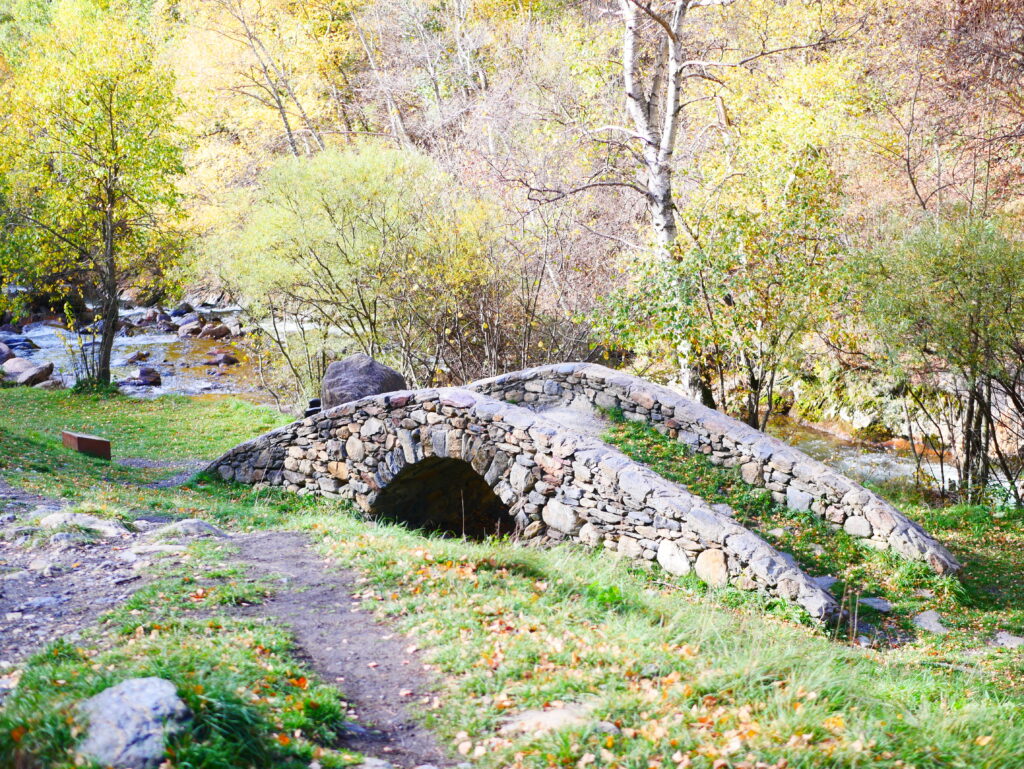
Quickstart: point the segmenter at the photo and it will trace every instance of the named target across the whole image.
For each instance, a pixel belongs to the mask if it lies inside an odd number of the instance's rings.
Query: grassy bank
[[[283,528],[305,530],[333,562],[359,570],[366,580],[363,599],[402,630],[439,673],[443,690],[423,715],[459,759],[485,767],[755,767],[953,767],[1021,767],[1024,724],[1020,651],[983,651],[967,656],[963,647],[981,648],[991,628],[1015,629],[1014,591],[1021,575],[1016,520],[966,509],[912,510],[968,564],[964,589],[824,531],[814,521],[781,510],[731,474],[688,456],[650,431],[626,424],[614,426],[610,441],[714,501],[730,502],[746,522],[773,537],[814,573],[829,573],[843,579],[843,592],[888,596],[898,607],[890,619],[874,614],[872,621],[902,626],[914,609],[936,606],[955,631],[946,637],[920,637],[897,650],[851,648],[775,607],[771,612],[732,591],[707,592],[699,583],[574,546],[539,552],[501,541],[477,543],[429,538],[399,527],[367,523],[345,504],[204,481],[179,489],[138,489],[139,476],[112,477],[110,466],[75,457],[19,416],[0,436],[18,450],[31,446],[33,459],[7,458],[2,471],[14,484],[58,491],[108,514],[127,517],[143,510],[199,517],[236,529]],[[82,652],[89,660],[54,661],[41,654],[25,668],[20,689],[25,705],[2,711],[0,731],[18,728],[10,713],[24,721],[33,705],[57,697],[53,682],[72,675],[54,664],[88,667],[99,657],[103,679],[83,670],[79,696],[162,663],[174,667],[174,644],[186,644],[196,676],[223,673],[221,662],[246,649],[227,648],[233,639],[259,636],[262,648],[282,649],[278,694],[287,698],[289,677],[310,675],[293,664],[280,629],[222,621],[224,644],[202,625],[216,608],[160,603],[145,593],[110,619],[108,639]],[[502,725],[523,711],[566,706],[579,715],[575,723],[549,734],[511,732]],[[238,428],[230,411],[218,416],[197,403],[194,432],[212,435]],[[191,575],[241,584],[237,575],[213,577],[224,565],[197,551]],[[290,750],[314,751],[329,745],[325,723],[303,726],[308,741]],[[273,750],[280,722],[274,712],[263,712],[255,737]],[[235,585],[220,592],[256,600],[263,586]],[[189,588],[171,573],[164,596]],[[135,415],[156,447],[161,432]],[[16,415],[6,398],[10,391],[0,391],[0,407]],[[312,754],[284,752],[289,761]],[[60,684],[60,703],[72,700]],[[138,643],[151,651],[137,658]],[[275,765],[262,757],[254,765]]]
[[[289,421],[275,411],[234,398],[192,399],[182,396],[168,396],[152,399],[133,399],[120,396],[94,395],[76,395],[69,391],[48,392],[25,387],[0,390],[0,403],[6,418],[0,422],[0,441],[16,438],[26,441],[45,443],[59,437],[62,430],[95,434],[111,440],[114,458],[145,458],[153,460],[212,459],[238,443]],[[4,452],[0,462],[9,461],[17,457]]]
[[[615,421],[605,438],[637,460],[645,462],[667,478],[678,481],[708,500],[732,505],[740,521],[754,529],[780,549],[793,554],[804,569],[814,575],[831,575],[839,580],[831,589],[852,613],[879,626],[894,638],[911,641],[907,648],[938,664],[968,665],[1000,685],[1019,690],[1024,684],[1024,673],[1018,653],[988,646],[997,631],[1024,634],[1024,584],[1019,554],[1024,548],[1024,534],[1021,530],[1022,511],[965,506],[932,508],[912,499],[895,500],[905,512],[951,548],[965,568],[961,579],[936,576],[925,564],[911,562],[867,547],[841,531],[836,531],[809,512],[795,512],[772,502],[769,493],[744,485],[737,472],[715,466],[702,455],[691,455],[683,446],[664,437],[642,424]],[[949,633],[939,635],[918,630],[911,618],[928,610],[938,611]],[[890,612],[879,612],[860,602],[863,597],[881,597],[893,606]]]

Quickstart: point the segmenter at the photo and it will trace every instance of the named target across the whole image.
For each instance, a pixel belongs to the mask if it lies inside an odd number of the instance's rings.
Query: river
[[[111,373],[114,380],[130,379],[139,365],[154,367],[161,373],[160,386],[148,387],[126,384],[121,389],[127,394],[137,397],[149,398],[172,394],[191,396],[215,394],[242,395],[249,399],[265,402],[270,400],[260,389],[258,376],[244,347],[235,340],[214,340],[179,337],[175,334],[145,328],[136,330],[130,335],[118,335],[114,342]],[[75,349],[79,343],[90,344],[90,338],[69,332],[54,320],[25,325],[21,334],[36,345],[36,349],[17,351],[17,355],[36,363],[54,362],[54,376],[69,386],[76,380]],[[208,361],[215,351],[229,351],[240,361],[235,366],[214,366]],[[144,362],[129,362],[130,357],[139,352],[149,354]],[[222,316],[231,315],[235,308],[221,308],[215,311]],[[127,311],[121,316],[130,318],[139,311]]]
[[[908,449],[892,449],[850,441],[796,422],[786,417],[774,417],[768,428],[769,433],[858,482],[882,485],[912,483],[916,478],[918,470],[913,453]],[[941,477],[948,484],[956,479],[956,470],[948,464],[942,469],[936,461],[926,460],[921,463],[921,473],[938,487]]]

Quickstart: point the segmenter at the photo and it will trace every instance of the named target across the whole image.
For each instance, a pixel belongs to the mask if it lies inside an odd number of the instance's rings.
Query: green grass
[[[76,394],[69,391],[48,392],[23,387],[0,390],[0,408],[18,427],[17,433],[21,438],[36,441],[60,437],[62,429],[93,434],[112,440],[113,457],[142,457],[155,460],[212,459],[242,441],[290,421],[273,410],[236,399],[223,398],[207,400],[168,396],[152,399],[134,399],[123,396]],[[0,442],[7,431],[10,440],[10,431],[0,428]]]
[[[898,603],[893,618],[870,618],[899,628],[912,611],[936,607],[956,630],[945,638],[924,637],[899,649],[858,649],[837,641],[828,630],[799,624],[797,615],[737,591],[709,591],[699,582],[572,545],[542,552],[499,540],[480,543],[426,537],[398,526],[367,522],[344,503],[197,479],[185,489],[144,489],[134,484],[151,476],[142,471],[120,472],[65,453],[55,442],[16,420],[6,433],[7,444],[36,458],[8,458],[4,475],[25,488],[54,489],[82,504],[125,519],[140,511],[203,518],[234,529],[295,528],[312,534],[321,554],[362,573],[361,598],[406,635],[437,673],[443,689],[422,716],[446,745],[481,767],[700,767],[836,767],[924,769],[1024,767],[1024,692],[1020,651],[963,653],[964,646],[980,647],[993,629],[1021,630],[1020,520],[1013,513],[961,508],[937,510],[897,501],[952,547],[968,568],[962,587],[838,535],[806,515],[791,514],[726,471],[637,425],[615,424],[608,440],[714,502],[729,502],[744,522],[765,532],[783,527],[775,544],[796,554],[808,571],[841,577],[848,596],[863,591]],[[81,652],[60,647],[36,658],[25,670],[17,700],[0,713],[0,743],[25,724],[18,746],[41,766],[63,766],[73,735],[66,720],[73,702],[131,675],[162,674],[173,679],[190,705],[204,712],[193,682],[212,700],[210,721],[181,744],[199,758],[186,765],[177,753],[170,766],[297,766],[330,747],[335,720],[317,721],[289,679],[309,675],[294,661],[281,628],[229,616],[230,605],[260,601],[268,585],[247,581],[215,543],[201,546],[190,563],[170,568],[107,619],[101,639]],[[502,720],[525,709],[554,707],[577,702],[591,709],[586,723],[548,734],[503,734]],[[344,717],[344,704],[328,688],[316,689],[326,711]],[[207,413],[202,432],[217,435],[221,424]],[[282,746],[275,738],[297,728],[303,736]],[[242,743],[275,752],[243,757]],[[923,586],[934,598],[913,597]],[[597,723],[615,723],[614,734]]]
[[[318,535],[324,553],[360,570],[370,582],[363,595],[413,639],[444,676],[447,690],[427,719],[453,746],[470,742],[469,752],[481,748],[478,764],[485,767],[537,767],[587,765],[633,767],[689,765],[703,767],[740,765],[748,755],[775,766],[785,758],[790,767],[891,766],[940,767],[1007,767],[1024,765],[1019,753],[1024,727],[1020,698],[971,673],[922,663],[913,654],[872,652],[840,645],[821,633],[744,608],[732,611],[692,584],[575,546],[536,552],[505,542],[475,543],[427,538],[394,526],[371,526],[324,503],[293,522]],[[501,735],[502,718],[512,712],[571,702],[591,705],[594,722],[554,734]],[[595,727],[598,720],[614,722],[621,732],[610,736]]]

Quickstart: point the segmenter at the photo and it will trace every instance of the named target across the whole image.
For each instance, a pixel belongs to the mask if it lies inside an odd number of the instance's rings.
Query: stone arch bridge
[[[795,565],[793,560],[735,521],[728,506],[711,504],[631,459],[565,418],[567,410],[593,420],[596,408],[621,409],[627,419],[649,422],[654,428],[724,466],[738,467],[745,482],[769,489],[777,501],[815,515],[878,548],[894,550],[909,559],[923,561],[940,574],[955,574],[961,567],[942,545],[883,499],[799,451],[740,422],[644,380],[592,364],[574,363],[535,368],[480,381],[464,387],[391,392],[347,403],[273,431],[237,447],[211,464],[208,471],[228,481],[284,487],[291,491],[351,499],[366,512],[403,521],[413,526],[477,536],[503,532],[540,543],[573,540],[627,557],[655,560],[671,574],[694,572],[708,584],[761,590],[794,601],[819,620],[835,619],[841,610],[835,598]]]

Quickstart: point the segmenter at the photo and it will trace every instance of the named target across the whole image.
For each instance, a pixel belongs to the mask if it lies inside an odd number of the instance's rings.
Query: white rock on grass
[[[944,634],[949,632],[947,628],[942,624],[940,614],[933,610],[929,610],[917,615],[913,617],[913,621],[914,625],[921,629],[937,634]]]
[[[998,631],[993,638],[992,645],[1004,648],[1018,648],[1024,646],[1024,637],[1018,636],[1005,631]]]
[[[576,704],[567,704],[560,708],[554,708],[547,710],[532,710],[524,711],[508,718],[498,731],[503,734],[513,734],[517,733],[540,734],[572,727],[583,726],[591,722],[590,709],[584,706]]]
[[[151,677],[126,680],[79,704],[79,712],[88,723],[86,737],[78,749],[81,755],[104,766],[110,766],[122,769],[154,769],[162,763],[165,756],[167,738],[180,732],[191,717],[190,711],[177,694],[174,684],[162,678]]]
[[[38,522],[42,528],[81,527],[94,531],[104,538],[116,538],[128,534],[126,527],[118,521],[110,519],[104,519],[87,514],[59,512],[47,515]]]
[[[873,597],[859,599],[859,605],[866,606],[880,612],[887,613],[893,610],[892,604],[883,598]]]

